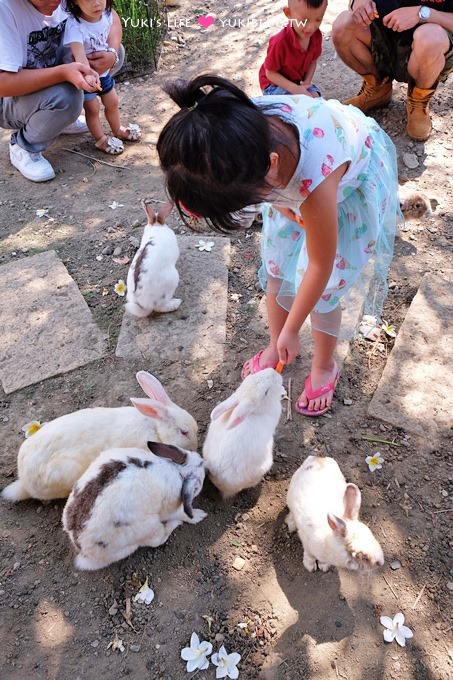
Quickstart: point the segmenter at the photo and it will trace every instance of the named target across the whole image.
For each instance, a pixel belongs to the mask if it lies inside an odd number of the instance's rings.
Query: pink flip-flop
[[[251,359],[246,361],[243,366],[241,373],[241,379],[244,380],[247,375],[257,373],[267,368],[272,368],[276,369],[276,368],[280,362],[277,362],[277,364],[272,364],[260,365],[260,360],[262,353],[263,355],[264,350],[259,350]],[[251,364],[251,370],[246,374],[244,373],[246,364],[250,362]]]
[[[335,377],[331,382],[326,384],[315,390],[312,389],[310,374],[308,375],[305,381],[305,394],[308,401],[316,399],[331,391],[334,392],[340,376],[338,370]],[[313,410],[300,406],[298,400],[295,405],[295,410],[299,413],[306,416],[318,416],[322,415],[328,411],[331,405],[319,410]]]

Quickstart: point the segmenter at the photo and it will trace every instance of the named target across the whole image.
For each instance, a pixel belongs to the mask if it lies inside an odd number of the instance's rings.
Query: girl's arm
[[[85,53],[84,47],[82,43],[76,42],[71,42],[69,45],[75,62],[82,63],[89,67],[89,62]]]
[[[305,273],[295,297],[287,318],[278,340],[277,346],[280,361],[284,363],[291,363],[299,353],[299,332],[302,325],[322,294],[330,277],[334,263],[336,252],[338,227],[337,212],[337,191],[340,180],[347,168],[348,163],[344,163],[334,171],[313,191],[300,208],[306,231],[306,243],[309,262]]]
[[[102,73],[113,68],[116,61],[116,56],[114,52],[102,51],[98,51],[90,54],[89,59],[90,66],[99,73]],[[120,19],[116,11],[112,10],[112,25],[109,32],[108,39],[108,45],[114,49],[117,53],[119,52],[122,39],[122,27]]]

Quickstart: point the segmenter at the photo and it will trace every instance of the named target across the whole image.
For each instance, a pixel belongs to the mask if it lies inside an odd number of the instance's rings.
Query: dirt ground
[[[60,525],[64,502],[27,501],[13,506],[1,501],[0,592],[2,629],[1,678],[77,680],[124,677],[176,680],[189,677],[205,680],[215,677],[214,667],[187,675],[180,653],[194,631],[214,645],[241,654],[238,677],[255,679],[446,680],[453,677],[451,598],[453,589],[451,519],[453,486],[448,431],[435,443],[389,427],[367,416],[367,407],[380,378],[394,340],[382,336],[377,343],[353,340],[330,415],[312,421],[296,414],[288,423],[283,416],[276,435],[274,465],[262,484],[223,504],[208,482],[195,503],[209,514],[200,525],[180,528],[159,549],[143,549],[106,569],[91,573],[75,571],[71,546]],[[61,137],[47,155],[58,173],[54,182],[38,186],[24,180],[7,162],[7,132],[1,131],[0,190],[1,263],[54,248],[83,293],[98,325],[109,335],[109,352],[102,360],[6,396],[0,391],[1,487],[14,480],[17,452],[23,440],[22,425],[34,419],[45,421],[86,406],[129,404],[129,397],[141,395],[134,373],[142,368],[158,375],[175,401],[188,408],[199,423],[201,442],[213,407],[237,387],[241,364],[266,341],[254,331],[255,306],[246,303],[262,297],[256,285],[259,227],[233,238],[230,272],[226,362],[213,374],[188,385],[178,381],[178,367],[156,357],[150,366],[114,357],[123,312],[121,299],[112,292],[115,282],[127,274],[127,262],[135,251],[129,239],[142,233],[141,197],[165,200],[162,176],[156,160],[155,143],[159,131],[174,109],[159,87],[168,77],[193,75],[208,69],[234,79],[252,95],[258,95],[257,71],[282,5],[262,1],[200,3],[200,14],[216,13],[215,23],[206,31],[197,22],[194,7],[184,2],[169,13],[170,28],[157,73],[118,84],[124,121],[137,121],[144,130],[143,141],[113,160],[95,150],[88,137]],[[424,273],[450,269],[453,218],[451,82],[440,87],[432,104],[433,134],[425,144],[412,143],[405,134],[404,86],[395,84],[394,99],[388,109],[374,114],[396,142],[400,164],[400,180],[421,187],[436,207],[431,217],[408,223],[397,241],[384,317],[399,330]],[[358,483],[363,495],[362,515],[383,546],[387,564],[371,576],[332,571],[309,573],[302,567],[302,547],[296,535],[289,535],[284,522],[286,489],[293,473],[309,453],[335,456],[348,480]],[[326,97],[342,98],[355,92],[360,80],[335,58],[329,37],[331,19],[343,8],[338,0],[330,3],[325,25],[325,48],[316,79]],[[379,617],[402,611],[414,635],[405,648],[384,644]],[[156,594],[150,606],[134,602],[132,598],[147,576]],[[385,459],[383,469],[369,473],[364,457],[379,450]],[[300,392],[303,379],[298,362],[284,373]],[[123,653],[108,645],[116,637],[124,642]],[[67,149],[113,163],[106,166]],[[173,227],[180,233],[183,227],[173,215]],[[245,559],[241,570],[234,567],[237,557]],[[124,206],[115,210],[107,207],[115,200]],[[46,209],[49,217],[36,217],[39,208]]]

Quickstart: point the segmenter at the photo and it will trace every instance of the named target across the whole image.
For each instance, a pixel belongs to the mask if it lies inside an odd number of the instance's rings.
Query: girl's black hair
[[[275,149],[282,140],[277,140],[267,117],[236,85],[224,78],[210,74],[203,74],[190,81],[179,80],[167,85],[164,89],[181,109],[167,123],[159,135],[157,150],[162,168],[166,176],[167,193],[176,205],[183,220],[187,222],[187,210],[206,219],[211,226],[220,231],[230,231],[241,227],[230,214],[246,206],[262,202],[266,193],[271,189],[265,179],[269,168],[271,151]]]
[[[64,0],[63,7],[66,11],[69,14],[79,21],[82,11],[75,1],[76,0]],[[105,12],[110,13],[113,8],[113,4],[114,0],[106,0],[106,5]]]

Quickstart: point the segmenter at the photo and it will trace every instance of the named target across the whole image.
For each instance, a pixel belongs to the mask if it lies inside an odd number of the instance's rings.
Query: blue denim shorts
[[[287,90],[273,84],[269,84],[263,91],[263,95],[282,95],[291,94]],[[306,89],[310,92],[315,92],[318,96],[322,96],[320,89],[316,85],[312,84]]]
[[[115,84],[113,77],[109,74],[100,77],[100,81],[102,89],[101,91],[93,92],[87,93],[89,92],[84,92],[84,101],[88,101],[92,100],[97,96],[102,96],[107,94],[114,88]]]

